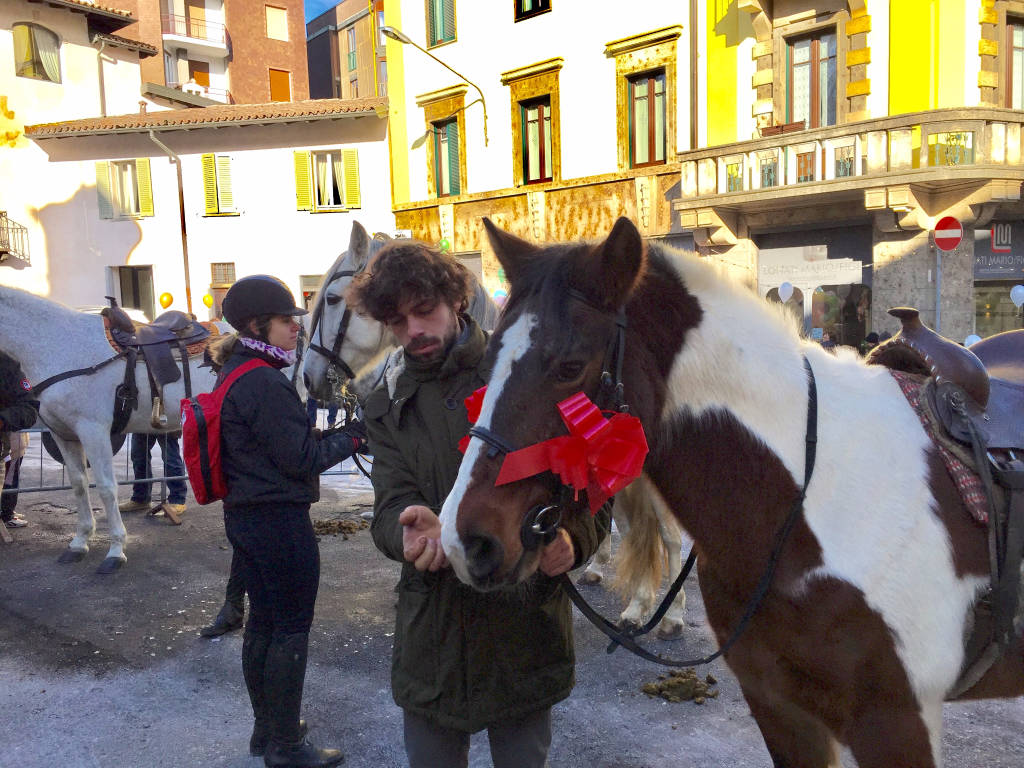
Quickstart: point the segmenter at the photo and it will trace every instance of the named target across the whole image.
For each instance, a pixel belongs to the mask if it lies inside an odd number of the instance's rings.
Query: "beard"
[[[452,327],[448,329],[443,338],[432,336],[419,337],[408,345],[405,349],[406,354],[415,360],[427,364],[440,361],[447,356],[460,330],[460,324],[457,319]],[[426,353],[419,351],[430,347],[434,347]]]

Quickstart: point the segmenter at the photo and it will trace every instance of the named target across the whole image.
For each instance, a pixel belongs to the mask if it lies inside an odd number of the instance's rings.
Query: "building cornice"
[[[660,43],[673,41],[681,36],[683,29],[682,24],[677,24],[612,41],[606,44],[605,53],[606,57],[613,58],[632,51],[650,47]]]
[[[414,96],[417,107],[423,107],[436,102],[447,99],[452,98],[464,97],[468,89],[468,84],[459,84]]]
[[[565,60],[561,57],[555,57],[501,73],[501,83],[506,86],[517,80],[532,77],[557,71],[561,69]]]

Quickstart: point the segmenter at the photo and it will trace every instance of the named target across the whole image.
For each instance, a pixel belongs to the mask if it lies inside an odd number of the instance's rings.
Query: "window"
[[[206,62],[190,60],[188,62],[189,79],[193,82],[205,88],[209,88],[210,82],[210,64]]]
[[[629,78],[630,122],[629,126],[631,167],[640,167],[664,163],[666,154],[666,99],[665,74],[662,70]]]
[[[350,98],[359,98],[359,93],[358,78],[352,78],[350,81]]]
[[[787,49],[789,65],[788,88],[787,123],[804,121],[806,129],[835,125],[837,100],[836,37],[834,31],[813,36],[791,41]]]
[[[521,111],[523,146],[523,177],[526,184],[550,181],[552,177],[551,114],[550,95],[531,102],[525,102],[520,105]]]
[[[428,47],[437,45],[455,40],[456,33],[455,14],[455,0],[427,0],[427,19]]]
[[[291,101],[290,86],[290,74],[288,71],[273,69],[269,69],[270,100],[276,102]]]
[[[140,158],[132,160],[112,161],[102,161],[95,164],[99,211],[101,218],[108,219],[154,216],[152,187],[149,158]]]
[[[457,118],[433,124],[434,133],[435,183],[438,197],[460,194],[459,132]]]
[[[171,86],[178,84],[179,80],[177,72],[177,65],[176,58],[166,51],[165,50],[164,56],[165,83]]]
[[[348,70],[353,72],[357,67],[357,50],[356,31],[354,26],[349,26],[346,31],[348,54]]]
[[[361,207],[359,175],[358,149],[333,149],[321,151],[295,151],[294,157],[296,184],[297,209],[313,211],[340,211]]]
[[[60,56],[60,43],[56,34],[45,28],[34,24],[18,23],[12,25],[16,74],[18,76],[57,83],[61,83]]]
[[[377,95],[380,97],[387,97],[387,65],[385,60],[379,60],[378,91]]]
[[[551,10],[551,0],[514,0],[515,11],[514,16],[514,21],[517,22],[547,12]]]
[[[211,286],[216,287],[228,287],[236,281],[236,271],[234,262],[228,262],[224,263],[211,263]]]
[[[385,26],[384,15],[384,10],[377,10],[376,15],[377,46],[382,55],[385,47],[385,37],[381,29]]]
[[[288,31],[287,14],[287,9],[267,5],[265,6],[266,16],[266,32],[268,38],[283,41],[289,41]]]
[[[206,215],[230,214],[235,212],[231,176],[231,157],[224,155],[215,155],[211,153],[201,155],[204,190],[204,211]]]
[[[1016,109],[1024,109],[1024,21],[1007,19],[1008,51],[1011,59],[1007,62],[1007,73],[1008,91],[1006,106]]]

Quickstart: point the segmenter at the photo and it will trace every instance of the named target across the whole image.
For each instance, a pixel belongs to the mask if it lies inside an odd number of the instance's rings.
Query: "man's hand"
[[[575,550],[571,537],[564,528],[559,528],[555,539],[541,550],[539,566],[539,570],[548,577],[555,577],[569,571],[575,563]]]
[[[412,562],[418,571],[437,571],[447,566],[448,562],[440,542],[441,524],[437,515],[428,507],[420,505],[412,505],[405,508],[399,516],[399,522],[403,527],[403,554],[407,562]]]

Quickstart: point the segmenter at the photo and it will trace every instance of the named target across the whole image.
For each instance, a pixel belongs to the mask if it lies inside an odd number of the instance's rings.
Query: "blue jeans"
[[[159,441],[163,457],[165,477],[182,476],[186,474],[180,451],[177,433],[170,435],[131,434],[130,454],[136,479],[147,479],[153,477],[151,459],[151,448]],[[185,504],[188,483],[183,479],[167,481],[168,503]],[[133,485],[132,500],[138,502],[149,502],[152,494],[152,483],[139,483]]]
[[[316,398],[308,397],[306,402],[307,408],[307,414],[312,427],[317,427],[317,420],[319,404]],[[328,426],[334,426],[339,408],[338,404],[333,402],[328,404],[327,411],[328,409],[327,420]]]

